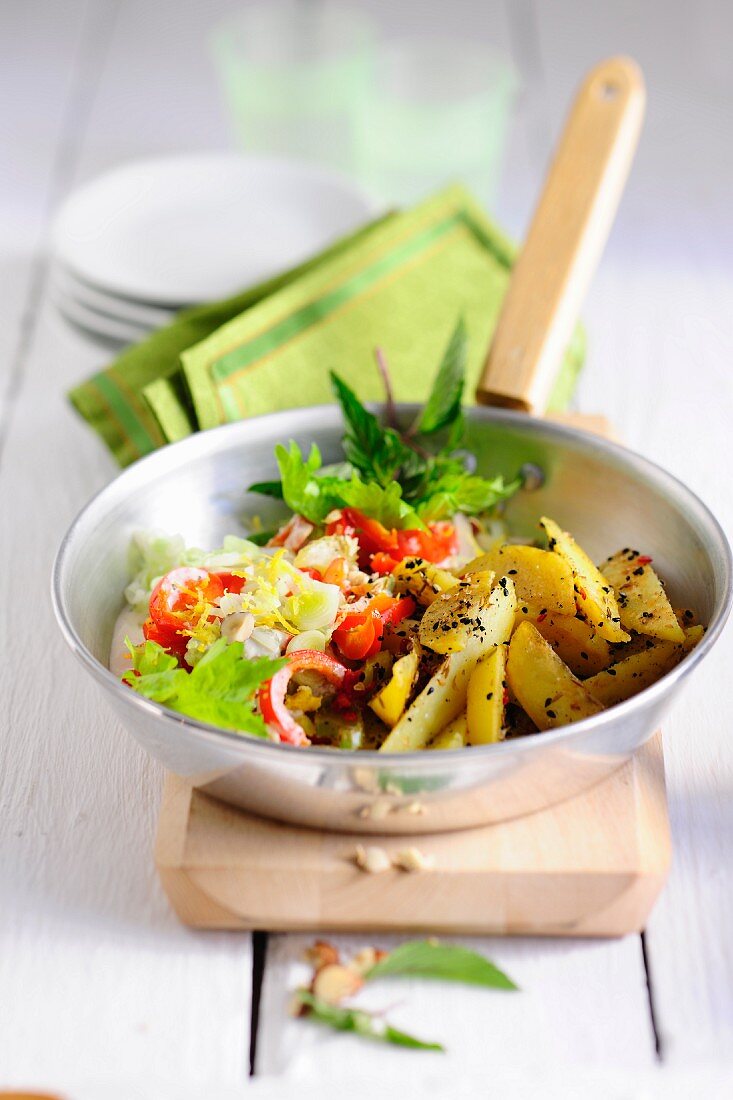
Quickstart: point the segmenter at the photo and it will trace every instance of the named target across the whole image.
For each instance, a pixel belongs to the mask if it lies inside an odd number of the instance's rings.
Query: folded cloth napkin
[[[123,465],[162,444],[222,423],[290,407],[331,401],[328,373],[333,368],[355,388],[363,400],[375,400],[384,394],[373,354],[380,346],[388,361],[397,400],[419,401],[426,396],[441,353],[459,316],[463,316],[469,336],[466,397],[470,400],[492,337],[516,250],[462,187],[452,186],[406,212],[388,215],[338,243],[298,268],[225,302],[189,310],[70,394],[73,404],[102,436]],[[550,402],[550,409],[565,408],[584,358],[584,334],[578,329],[569,347]]]
[[[202,340],[234,317],[344,249],[393,215],[388,214],[340,240],[300,265],[225,300],[194,307],[179,312],[170,324],[156,331],[142,342],[125,349],[111,365],[70,391],[69,398],[75,408],[100,435],[120,464],[124,466],[159,447],[191,433],[198,428],[180,370],[180,356],[183,351]],[[149,386],[152,400],[145,396]]]

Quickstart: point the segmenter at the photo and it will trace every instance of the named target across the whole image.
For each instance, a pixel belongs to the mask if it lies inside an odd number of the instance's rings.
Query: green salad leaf
[[[149,640],[136,648],[127,642],[134,668],[123,676],[123,681],[143,696],[203,722],[262,737],[267,736],[263,718],[254,710],[256,689],[286,663],[285,659],[256,658],[243,660],[243,644],[239,642],[228,643],[221,637],[210,648],[190,672],[178,666],[177,660],[156,643]]]
[[[461,404],[465,380],[467,353],[467,335],[463,319],[459,319],[440,363],[430,395],[414,426],[403,435],[383,423],[360,402],[353,390],[335,373],[330,374],[335,396],[342,410],[346,427],[342,445],[348,462],[337,467],[322,467],[319,449],[313,444],[306,459],[295,441],[286,448],[280,445],[275,449],[281,480],[256,483],[249,490],[283,500],[296,513],[319,525],[332,510],[347,506],[356,508],[390,528],[419,528],[430,522],[450,517],[459,511],[474,516],[489,510],[518,490],[519,480],[506,484],[502,477],[486,478],[468,472],[455,451],[463,436],[465,427]],[[435,435],[444,440],[443,446],[435,450]]]
[[[436,1051],[445,1051],[441,1043],[423,1041],[391,1025],[380,1017],[366,1010],[333,1005],[316,996],[305,989],[297,990],[297,998],[308,1011],[307,1016],[340,1031],[353,1032],[363,1037],[413,1049]]]
[[[410,976],[450,981],[504,990],[514,990],[518,988],[509,977],[483,956],[459,945],[450,945],[428,940],[406,942],[392,950],[384,958],[369,969],[365,976],[366,980],[390,976]]]
[[[295,441],[291,441],[288,448],[278,444],[275,451],[282,481],[275,483],[278,492],[270,491],[271,483],[262,483],[250,487],[251,491],[282,497],[291,509],[315,524],[321,524],[332,510],[352,506],[390,527],[422,526],[422,522],[413,508],[403,500],[401,486],[393,480],[385,487],[374,481],[362,481],[350,466],[339,466],[339,473],[350,473],[349,478],[322,472],[320,451],[313,443],[306,459]]]

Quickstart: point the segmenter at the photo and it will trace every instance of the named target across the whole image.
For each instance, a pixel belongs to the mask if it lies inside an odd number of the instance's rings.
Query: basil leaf
[[[416,431],[422,434],[431,434],[455,424],[461,415],[461,404],[464,386],[467,357],[467,333],[462,316],[458,321],[440,363],[430,395],[415,425]],[[457,445],[454,439],[451,444]]]
[[[352,1032],[366,1038],[412,1049],[441,1051],[445,1049],[441,1043],[423,1041],[393,1026],[373,1014],[361,1009],[332,1005],[306,990],[298,990],[297,996],[301,1004],[309,1009],[308,1016],[339,1031]]]
[[[400,945],[369,970],[365,976],[367,980],[383,977],[402,975],[457,982],[497,989],[514,990],[518,988],[509,977],[483,956],[466,948],[455,945],[447,945],[431,941],[412,941]]]

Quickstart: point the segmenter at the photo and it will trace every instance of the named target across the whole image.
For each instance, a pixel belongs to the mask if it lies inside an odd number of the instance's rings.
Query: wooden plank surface
[[[152,847],[162,773],[117,724],[89,685],[59,636],[48,600],[49,571],[58,542],[75,512],[115,473],[113,464],[65,403],[65,390],[104,362],[110,353],[67,328],[43,294],[46,264],[40,255],[39,302],[33,301],[18,359],[16,389],[0,470],[0,560],[13,564],[0,577],[3,624],[26,624],[12,640],[12,662],[1,661],[0,678],[4,730],[0,743],[0,851],[0,986],[0,1080],[65,1088],[67,1080],[142,1081],[148,1077],[202,1084],[240,1085],[248,1080],[252,958],[249,936],[198,935],[182,928],[171,914],[152,867]],[[112,116],[98,105],[110,99],[131,116],[130,129],[145,116],[145,101],[171,97],[186,117],[185,71],[171,87],[169,70],[148,60],[149,82],[136,100],[134,84],[120,84],[121,71],[107,66],[105,58],[136,56],[143,5],[73,5],[37,37],[47,6],[35,3],[25,10],[22,39],[14,32],[35,81],[56,50],[83,79],[81,88],[66,76],[43,87],[53,113],[56,97],[67,100],[66,125],[46,134],[52,149],[35,167],[49,174],[60,157],[62,169],[49,187],[58,202],[58,191],[117,158]],[[26,231],[25,248],[32,251],[48,231],[48,209],[32,211],[34,234]],[[164,57],[165,26],[160,22],[152,49]],[[201,26],[189,26],[189,49],[200,40]],[[29,98],[34,88],[27,80],[22,93]],[[121,103],[119,87],[131,89]],[[4,626],[3,646],[11,641]]]
[[[510,975],[523,991],[511,994],[410,980],[374,983],[359,996],[360,1003],[376,1011],[389,1008],[389,1021],[421,1037],[442,1041],[448,1050],[438,1066],[433,1055],[379,1046],[366,1050],[358,1038],[329,1033],[299,1020],[288,1019],[286,1012],[290,994],[309,974],[301,956],[313,937],[293,935],[270,937],[261,1005],[257,1069],[260,1074],[282,1073],[300,1080],[349,1080],[349,1066],[381,1080],[420,1079],[432,1072],[452,1074],[455,1080],[474,1074],[487,1080],[488,1066],[518,1067],[538,1073],[573,1064],[615,1066],[633,1070],[653,1065],[654,1058],[653,1036],[647,1010],[638,936],[607,942],[517,939],[461,938],[459,942],[483,952]],[[332,939],[348,955],[368,944],[388,949],[401,939],[387,936],[337,936]]]
[[[733,223],[727,198],[733,179],[733,148],[728,137],[733,100],[733,70],[725,59],[724,44],[733,35],[733,8],[703,0],[693,18],[684,4],[668,4],[662,17],[656,4],[577,5],[563,0],[551,7],[538,5],[538,24],[548,101],[553,103],[567,93],[591,41],[635,54],[645,70],[649,91],[648,117],[638,157],[608,250],[588,300],[585,317],[592,338],[590,362],[581,383],[581,406],[602,409],[621,428],[625,442],[669,469],[700,494],[729,533],[733,532],[733,495],[730,476],[730,425],[733,420],[733,378],[729,366],[733,341]],[[728,670],[733,660],[733,632],[730,626],[665,725],[665,754],[674,854],[671,878],[650,921],[646,944],[662,1059],[678,1065],[730,1057],[733,1046],[733,881],[728,854],[733,827],[733,752],[725,714],[732,698]]]

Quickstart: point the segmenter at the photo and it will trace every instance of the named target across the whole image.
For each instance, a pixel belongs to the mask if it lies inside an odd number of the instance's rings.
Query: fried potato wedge
[[[600,568],[603,574],[614,589],[622,625],[625,629],[656,638],[681,644],[684,642],[684,634],[658,576],[650,564],[651,559],[632,550],[626,549],[618,552],[607,559]]]
[[[549,611],[571,616],[575,614],[575,596],[572,571],[567,562],[558,554],[531,546],[506,544],[494,548],[469,563],[462,571],[462,576],[466,577],[481,570],[491,570],[498,576],[510,576],[515,586],[518,604],[528,606],[530,616]]]
[[[550,551],[556,551],[567,563],[573,571],[577,610],[607,640],[613,642],[629,641],[629,636],[622,628],[618,606],[612,587],[582,548],[578,545],[570,534],[562,530],[555,521],[547,517],[541,517],[540,524],[548,536]]]
[[[507,679],[510,687],[519,703],[540,730],[556,728],[596,714],[603,710],[603,704],[593,696],[588,688],[576,678],[534,626],[528,622],[522,622],[511,637],[507,665]]]
[[[540,633],[574,674],[582,678],[592,675],[608,667],[614,659],[614,653],[609,644],[591,624],[575,615],[570,616],[549,614],[544,617],[539,616],[531,620]]]
[[[498,645],[477,664],[470,677],[467,695],[467,739],[469,744],[474,745],[494,743],[504,739],[504,684],[506,665],[506,645]]]
[[[396,724],[404,711],[418,675],[419,659],[419,648],[414,646],[409,652],[395,661],[391,670],[391,678],[369,702],[369,706],[382,721],[391,728]]]
[[[585,681],[585,685],[590,692],[607,706],[617,704],[644,690],[671,670],[682,658],[686,652],[684,647],[671,642],[659,641],[646,648],[634,653]]]
[[[454,588],[437,596],[426,609],[420,622],[418,633],[421,644],[438,653],[445,654],[456,652],[464,648],[475,633],[481,629],[481,614],[488,604],[491,596],[494,573],[482,572],[472,575],[459,582]]]
[[[442,593],[446,592],[458,585],[459,581],[455,575],[429,562],[419,558],[407,558],[398,565],[393,574],[398,590],[410,592],[422,605],[428,606]]]
[[[404,752],[422,749],[465,709],[470,677],[478,662],[496,646],[508,641],[513,625],[517,602],[512,582],[503,578],[493,591],[485,606],[477,613],[478,625],[463,648],[446,656],[423,690],[412,703],[388,735],[380,749],[384,753]]]
[[[684,640],[682,644],[666,641],[645,639],[645,647],[625,657],[609,668],[584,681],[584,686],[606,706],[611,706],[635,695],[653,684],[678,664],[703,636],[705,628],[694,625],[683,632]]]
[[[430,750],[450,750],[465,747],[467,740],[467,720],[465,711],[452,721],[448,725],[442,732],[437,735],[427,747]]]

